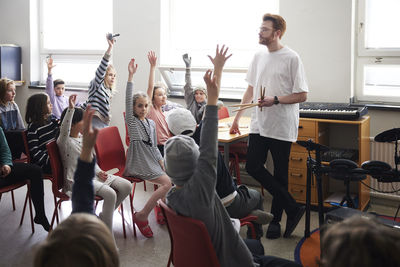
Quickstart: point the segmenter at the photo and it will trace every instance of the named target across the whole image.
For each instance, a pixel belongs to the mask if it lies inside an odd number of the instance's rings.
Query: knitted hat
[[[167,140],[165,144],[165,166],[166,172],[171,179],[171,180],[175,185],[182,186],[190,179],[194,171],[200,154],[198,146],[192,138],[188,136],[184,135],[177,135]]]
[[[198,91],[202,91],[207,97],[207,91],[205,87],[201,86],[197,86],[194,88],[194,92]]]
[[[178,108],[171,111],[167,114],[166,120],[169,129],[173,135],[177,135],[184,134],[189,136],[193,135],[196,129],[196,122],[193,116],[190,111],[184,108]]]

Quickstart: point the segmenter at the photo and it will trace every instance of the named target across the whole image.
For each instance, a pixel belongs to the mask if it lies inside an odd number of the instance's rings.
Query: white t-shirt
[[[300,58],[296,52],[287,47],[281,49],[273,52],[270,52],[266,49],[255,54],[248,70],[246,80],[253,88],[253,102],[256,103],[261,96],[260,87],[265,87],[265,96],[282,96],[294,93],[308,92],[304,69]],[[294,142],[297,140],[299,119],[299,103],[294,104],[280,104],[269,107],[257,108],[252,112],[251,118],[250,133],[256,133],[262,136],[276,139],[284,141]]]

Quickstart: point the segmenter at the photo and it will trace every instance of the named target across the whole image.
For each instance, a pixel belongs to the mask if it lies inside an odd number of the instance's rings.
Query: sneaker
[[[280,237],[281,235],[281,228],[280,224],[275,222],[271,222],[268,227],[266,235],[266,238],[271,239],[276,239]]]
[[[272,213],[266,212],[262,210],[256,209],[257,210],[253,210],[249,215],[255,216],[258,218],[253,222],[259,223],[257,224],[262,224],[262,225],[270,223],[273,219],[274,217]]]
[[[294,215],[293,216],[289,216],[288,214],[286,225],[286,228],[283,236],[284,238],[288,238],[292,233],[295,229],[299,222],[305,212],[305,206],[302,206],[298,207]]]

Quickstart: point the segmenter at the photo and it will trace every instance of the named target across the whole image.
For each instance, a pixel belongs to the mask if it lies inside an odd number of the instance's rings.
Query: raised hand
[[[208,56],[213,64],[214,66],[214,70],[217,71],[217,69],[221,71],[227,59],[229,59],[232,55],[226,56],[229,48],[227,46],[226,49],[224,44],[221,48],[222,49],[219,49],[219,45],[217,45],[215,58],[212,58],[209,54]]]
[[[220,88],[218,81],[218,77],[215,76],[217,75],[213,75],[211,70],[207,70],[203,78],[205,82],[207,87],[208,103],[210,105],[215,105],[217,104]]]
[[[106,52],[108,54],[110,54],[113,48],[114,43],[115,45],[116,40],[117,39],[113,38],[110,40],[108,37],[110,33],[107,33],[106,35],[106,39],[109,46]]]
[[[128,66],[128,71],[131,76],[132,73],[132,75],[136,73],[138,66],[139,65],[135,64],[135,60],[136,59],[132,58],[129,63]]]
[[[186,66],[186,68],[190,68],[191,66],[191,57],[189,57],[187,53],[182,56],[183,58],[183,60]]]
[[[156,55],[154,51],[150,51],[147,56],[151,67],[155,67],[157,63],[157,59]]]
[[[48,58],[46,64],[47,62],[48,74],[51,74],[52,70],[56,65],[53,64],[53,58],[50,57]]]
[[[69,109],[73,109],[75,106],[77,95],[78,94],[73,94],[69,96]]]
[[[94,114],[95,110],[91,108],[91,105],[88,105],[83,115],[83,136],[82,149],[80,157],[80,159],[87,162],[91,162],[92,160],[93,149],[96,142],[97,136],[99,130],[96,128],[92,128],[92,118]]]

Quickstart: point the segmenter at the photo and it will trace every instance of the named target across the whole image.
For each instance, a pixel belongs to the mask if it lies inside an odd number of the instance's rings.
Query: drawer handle
[[[302,158],[296,157],[291,157],[291,160],[296,161],[302,161]]]
[[[301,125],[298,126],[299,129],[303,129],[303,126]]]
[[[302,177],[302,174],[298,173],[291,173],[291,176],[300,177]]]
[[[297,193],[298,192],[299,193],[303,193],[303,190],[299,189],[301,190],[292,189],[292,192]]]

